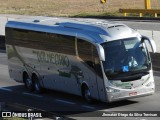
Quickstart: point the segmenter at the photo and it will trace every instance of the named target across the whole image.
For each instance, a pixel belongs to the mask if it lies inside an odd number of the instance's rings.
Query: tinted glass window
[[[102,45],[104,47],[105,53],[105,61],[103,62],[104,70],[106,74],[107,77],[111,80],[119,80],[126,79],[126,76],[128,76],[128,78],[133,75],[140,74],[141,72],[144,73],[148,72],[149,69],[150,71],[151,65],[151,64],[146,47],[138,38],[132,37],[134,38],[130,38],[113,41],[111,42],[107,42]]]
[[[12,38],[14,42],[13,44],[17,46],[26,47],[30,48],[43,50],[55,52],[60,53],[72,55],[75,55],[75,37],[71,36],[57,34],[41,32],[37,31],[26,30],[18,29],[13,29],[12,36]]]
[[[47,46],[48,44],[49,49],[51,46],[52,51],[62,53],[71,55],[75,55],[75,37],[63,35],[57,34],[47,34],[47,39],[45,43]]]
[[[93,45],[90,43],[83,40],[78,39],[77,42],[78,54],[81,59],[87,64],[91,67],[93,67],[94,62],[93,57]]]
[[[79,39],[77,40],[78,56],[91,68],[101,77],[102,77],[101,65],[100,64],[99,55],[98,55],[96,47],[92,44],[86,41]]]

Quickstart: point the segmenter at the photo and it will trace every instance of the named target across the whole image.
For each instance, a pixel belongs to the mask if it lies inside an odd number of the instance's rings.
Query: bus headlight
[[[120,90],[108,87],[107,88],[107,92],[114,93],[120,92]]]

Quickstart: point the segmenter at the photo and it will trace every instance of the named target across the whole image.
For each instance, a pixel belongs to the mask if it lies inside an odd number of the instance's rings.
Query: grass
[[[117,10],[116,12],[107,12],[93,13],[81,13],[71,16],[74,17],[97,17],[110,16],[121,16],[121,12],[120,14]]]
[[[95,16],[100,15],[119,16],[122,14],[118,13],[119,8],[144,8],[144,0],[108,0],[110,1],[106,4],[102,5],[100,2],[100,0],[62,0],[64,1],[56,0],[0,0],[0,14],[12,14],[29,15],[33,15],[52,16],[86,16],[90,15]],[[160,0],[151,0],[152,6],[152,8],[157,9],[159,8],[160,4]]]

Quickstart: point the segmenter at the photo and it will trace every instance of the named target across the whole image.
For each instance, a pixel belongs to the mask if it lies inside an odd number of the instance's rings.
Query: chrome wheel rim
[[[38,82],[36,80],[35,85],[35,87],[36,91],[40,91],[40,86]]]
[[[86,91],[85,89],[85,98],[87,101],[91,101],[91,94],[88,88]]]
[[[29,89],[32,85],[32,80],[28,78],[26,80],[26,84]]]

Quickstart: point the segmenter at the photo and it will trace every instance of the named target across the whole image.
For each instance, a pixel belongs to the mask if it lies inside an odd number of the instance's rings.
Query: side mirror
[[[148,41],[151,47],[153,53],[157,52],[156,51],[156,45],[154,40],[149,38],[145,36],[142,36],[142,39],[141,39],[143,43],[146,39]]]
[[[97,44],[96,45],[98,49],[97,48],[99,56],[101,61],[105,61],[105,54],[104,49],[101,45]]]

